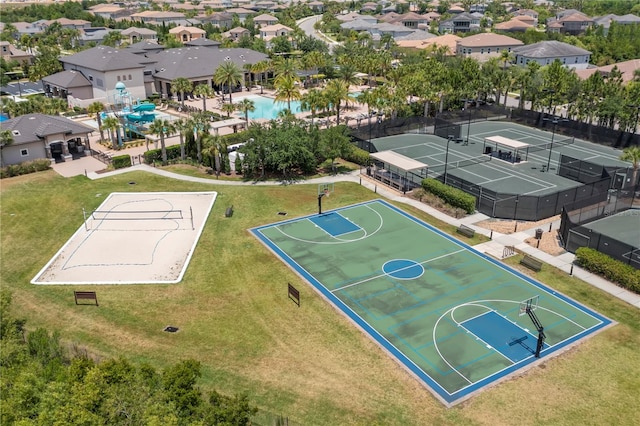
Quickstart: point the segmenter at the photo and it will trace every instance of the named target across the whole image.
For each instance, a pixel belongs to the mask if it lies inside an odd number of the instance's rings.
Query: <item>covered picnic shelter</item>
[[[369,154],[374,160],[374,168],[367,168],[367,174],[387,185],[405,192],[421,185],[421,181],[427,177],[427,171],[428,165],[390,150],[373,153]]]
[[[483,153],[511,163],[519,163],[522,161],[527,161],[530,144],[516,140],[501,136],[490,136],[483,139]]]

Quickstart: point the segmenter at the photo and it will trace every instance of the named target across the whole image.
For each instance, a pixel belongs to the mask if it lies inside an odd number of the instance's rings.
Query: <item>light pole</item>
[[[556,117],[552,117],[551,119],[546,119],[551,121],[553,125],[552,136],[549,152],[547,167],[547,171],[548,173],[550,167],[550,163],[553,147],[555,134],[556,128],[558,121]]]
[[[470,130],[470,126],[471,122],[472,112],[471,108],[469,108],[469,102],[473,100],[474,99],[463,99],[465,107],[466,108],[467,108],[469,115],[468,113],[467,133],[465,144],[467,145],[469,144]]]
[[[453,135],[448,135],[448,138],[446,148],[445,160],[444,177],[444,183],[446,186],[447,182],[447,170],[448,160],[449,144],[454,137]]]

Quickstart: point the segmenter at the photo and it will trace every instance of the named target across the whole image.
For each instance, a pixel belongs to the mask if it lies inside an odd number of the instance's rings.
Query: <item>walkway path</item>
[[[636,307],[640,309],[640,296],[617,286],[613,283],[572,264],[576,256],[570,252],[555,256],[546,253],[527,244],[525,240],[535,235],[535,229],[528,230],[511,234],[502,234],[474,225],[479,222],[488,219],[486,215],[478,213],[459,219],[453,218],[417,200],[402,195],[402,194],[376,183],[361,175],[358,170],[350,173],[298,181],[283,182],[277,181],[261,181],[251,182],[232,180],[214,180],[183,175],[145,165],[140,165],[105,173],[98,174],[94,171],[83,170],[79,163],[84,160],[73,161],[80,166],[77,174],[84,174],[90,179],[94,180],[135,171],[143,171],[170,178],[205,184],[218,185],[252,185],[261,186],[272,185],[307,184],[337,182],[356,182],[388,199],[410,205],[425,212],[438,219],[456,226],[463,224],[472,228],[478,233],[493,237],[490,241],[476,245],[474,249],[491,255],[498,259],[502,258],[503,251],[506,246],[512,246],[521,251],[560,269],[568,273],[572,271],[574,276]],[[559,219],[551,225],[557,229],[559,225]],[[61,172],[60,165],[53,165],[56,171]],[[65,176],[69,174],[69,170],[65,170]]]

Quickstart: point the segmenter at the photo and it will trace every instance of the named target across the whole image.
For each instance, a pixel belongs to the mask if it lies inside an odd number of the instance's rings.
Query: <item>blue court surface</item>
[[[480,252],[384,201],[377,200],[340,208],[321,215],[316,214],[254,228],[250,230],[259,240],[420,381],[446,406],[458,403],[489,385],[518,373],[534,364],[540,325],[546,338],[541,343],[541,359],[551,356],[612,324],[609,319],[527,276]],[[523,300],[537,299],[535,310],[523,311]]]

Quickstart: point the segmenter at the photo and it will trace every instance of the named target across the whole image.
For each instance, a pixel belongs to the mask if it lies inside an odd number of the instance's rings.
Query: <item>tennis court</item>
[[[620,160],[621,151],[571,138],[548,131],[544,131],[508,122],[487,121],[462,125],[458,142],[450,142],[447,149],[447,140],[439,136],[420,134],[406,134],[375,139],[371,141],[378,151],[390,150],[427,164],[430,176],[443,175],[447,162],[447,174],[474,183],[478,186],[500,193],[528,195],[544,195],[567,189],[579,187],[582,183],[557,175],[561,154],[611,167],[627,167],[631,165]],[[485,139],[494,136],[500,136],[530,145],[526,159],[516,164],[487,156],[484,152]]]
[[[378,200],[336,209],[321,215],[317,214],[258,227],[251,230],[257,238],[425,385],[446,405],[458,403],[480,390],[530,366],[537,360],[535,356],[540,331],[532,319],[536,317],[546,337],[539,353],[543,359],[612,324],[610,320],[447,235],[384,201]],[[524,300],[535,300],[529,313],[522,310]]]

